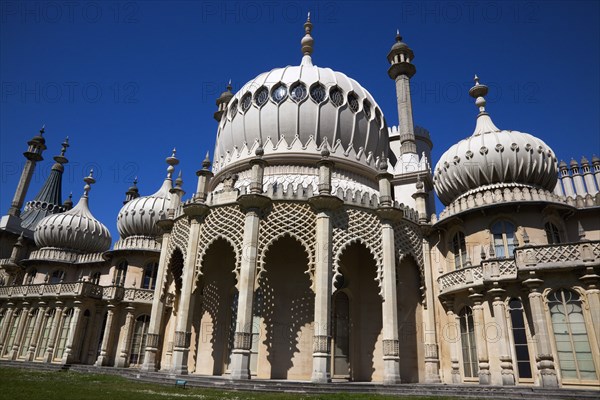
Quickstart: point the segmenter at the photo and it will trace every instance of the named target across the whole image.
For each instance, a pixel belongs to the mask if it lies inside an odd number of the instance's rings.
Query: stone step
[[[236,391],[275,392],[280,392],[306,394],[349,393],[378,394],[401,396],[446,396],[472,399],[533,400],[561,400],[568,399],[577,400],[600,399],[600,391],[591,389],[550,389],[526,386],[486,386],[474,385],[414,384],[386,385],[375,383],[349,382],[336,382],[324,384],[315,384],[310,382],[254,379],[246,381],[242,380],[233,381],[225,377],[194,375],[176,375],[166,372],[145,372],[131,368],[99,367],[77,364],[66,366],[58,364],[36,363],[17,361],[8,361],[0,360],[0,366],[40,370],[57,371],[68,369],[74,372],[83,373],[95,373],[117,375],[130,379],[145,382],[169,385],[174,385],[175,379],[182,379],[187,381],[187,386]]]

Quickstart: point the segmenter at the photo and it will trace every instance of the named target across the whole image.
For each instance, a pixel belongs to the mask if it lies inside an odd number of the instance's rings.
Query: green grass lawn
[[[176,399],[229,400],[255,400],[259,399],[276,400],[298,400],[302,399],[313,400],[361,400],[372,399],[383,400],[396,398],[391,396],[344,394],[310,395],[304,394],[243,392],[195,388],[177,388],[173,386],[144,383],[126,379],[119,376],[96,374],[86,374],[75,372],[54,371],[50,372],[12,368],[0,368],[0,399],[13,400],[117,400],[121,399],[130,400]],[[413,397],[420,400],[435,399],[424,397]],[[444,399],[436,396],[436,400]],[[400,399],[410,399],[408,396]]]

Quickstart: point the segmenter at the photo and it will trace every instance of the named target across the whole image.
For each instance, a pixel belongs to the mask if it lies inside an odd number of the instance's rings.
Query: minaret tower
[[[397,30],[396,41],[388,54],[387,58],[391,66],[388,70],[388,74],[396,83],[397,102],[399,121],[399,128],[401,148],[401,153],[403,161],[407,154],[417,154],[413,120],[411,95],[410,90],[410,78],[416,73],[416,69],[412,61],[415,58],[413,52],[406,43],[402,42],[402,38]],[[414,159],[414,155],[409,157]]]
[[[45,139],[43,135],[45,131],[45,127],[43,125],[38,134],[28,142],[28,149],[23,154],[27,160],[24,167],[8,213],[8,215],[15,217],[20,217],[21,211],[28,188],[35,169],[36,163],[43,160],[42,153],[47,148],[45,144]]]

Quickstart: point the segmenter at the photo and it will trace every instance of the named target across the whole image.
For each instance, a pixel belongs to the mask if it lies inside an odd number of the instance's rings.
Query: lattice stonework
[[[185,218],[181,218],[175,222],[174,226],[171,233],[167,247],[169,259],[175,249],[175,248],[179,248],[183,255],[184,260],[186,259],[187,253],[188,244],[190,228],[190,222]]]
[[[380,289],[380,295],[382,289],[383,271],[381,229],[381,224],[378,217],[374,213],[351,208],[336,211],[332,219],[333,235],[333,246],[332,250],[333,256],[333,283],[341,275],[339,268],[339,260],[341,255],[346,247],[355,242],[360,242],[364,243],[372,254],[376,262],[377,270],[377,279]]]
[[[308,270],[314,291],[314,275],[315,253],[316,231],[316,216],[310,207],[307,203],[285,202],[274,202],[271,210],[260,223],[258,249],[258,270],[256,276],[257,282],[264,271],[266,254],[271,244],[281,237],[290,236],[300,241],[308,255],[309,263]]]
[[[412,255],[418,265],[419,271],[422,298],[425,299],[425,285],[424,266],[422,246],[422,239],[417,227],[408,222],[402,221],[394,224],[394,229],[395,251],[398,256],[398,263],[407,255]]]
[[[198,248],[198,256],[196,260],[196,275],[202,274],[202,264],[204,256],[210,245],[218,239],[224,239],[232,246],[236,256],[236,266],[234,272],[236,276],[236,281],[239,281],[239,271],[242,253],[242,246],[244,223],[245,217],[237,205],[226,206],[213,208],[201,225]]]

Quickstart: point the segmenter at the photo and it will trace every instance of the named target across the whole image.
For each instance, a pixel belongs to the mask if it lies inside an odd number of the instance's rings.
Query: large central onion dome
[[[165,160],[169,166],[167,169],[167,176],[162,185],[157,192],[151,195],[136,198],[126,203],[121,209],[118,215],[117,222],[117,229],[122,239],[133,236],[157,236],[162,233],[155,222],[166,217],[168,207],[170,203],[172,184],[172,174],[174,170],[174,166],[178,164],[179,160],[175,157],[175,149],[172,155]]]
[[[94,253],[103,252],[109,249],[112,241],[110,233],[105,225],[96,220],[89,210],[88,203],[88,195],[91,188],[91,184],[95,183],[93,176],[93,171],[91,171],[89,176],[84,179],[85,183],[84,193],[76,206],[70,210],[65,212],[48,216],[42,219],[35,228],[34,235],[34,239],[37,246],[41,248],[46,247],[50,247],[64,249],[84,253]]]
[[[476,75],[474,87],[468,93],[475,98],[480,111],[478,116],[475,130],[471,136],[458,142],[445,152],[436,165],[433,178],[435,189],[441,201],[446,205],[458,198],[475,190],[486,189],[493,185],[497,187],[516,187],[523,186],[553,190],[557,182],[557,160],[551,148],[541,140],[529,134],[516,131],[501,130],[495,126],[485,108],[486,102],[484,98],[488,90],[487,86],[480,84]]]
[[[274,163],[285,160],[287,164],[292,156],[295,163],[312,164],[321,157],[320,153],[325,141],[331,153],[330,157],[339,163],[356,166],[360,164],[373,170],[382,154],[387,156],[388,148],[387,128],[382,112],[369,92],[356,81],[339,72],[313,65],[311,57],[313,40],[310,34],[312,26],[310,19],[304,24],[306,33],[302,41],[303,58],[301,65],[275,69],[261,74],[244,85],[229,101],[219,123],[213,166],[215,172],[238,165],[255,155],[255,149],[261,146],[264,150],[263,158]]]

